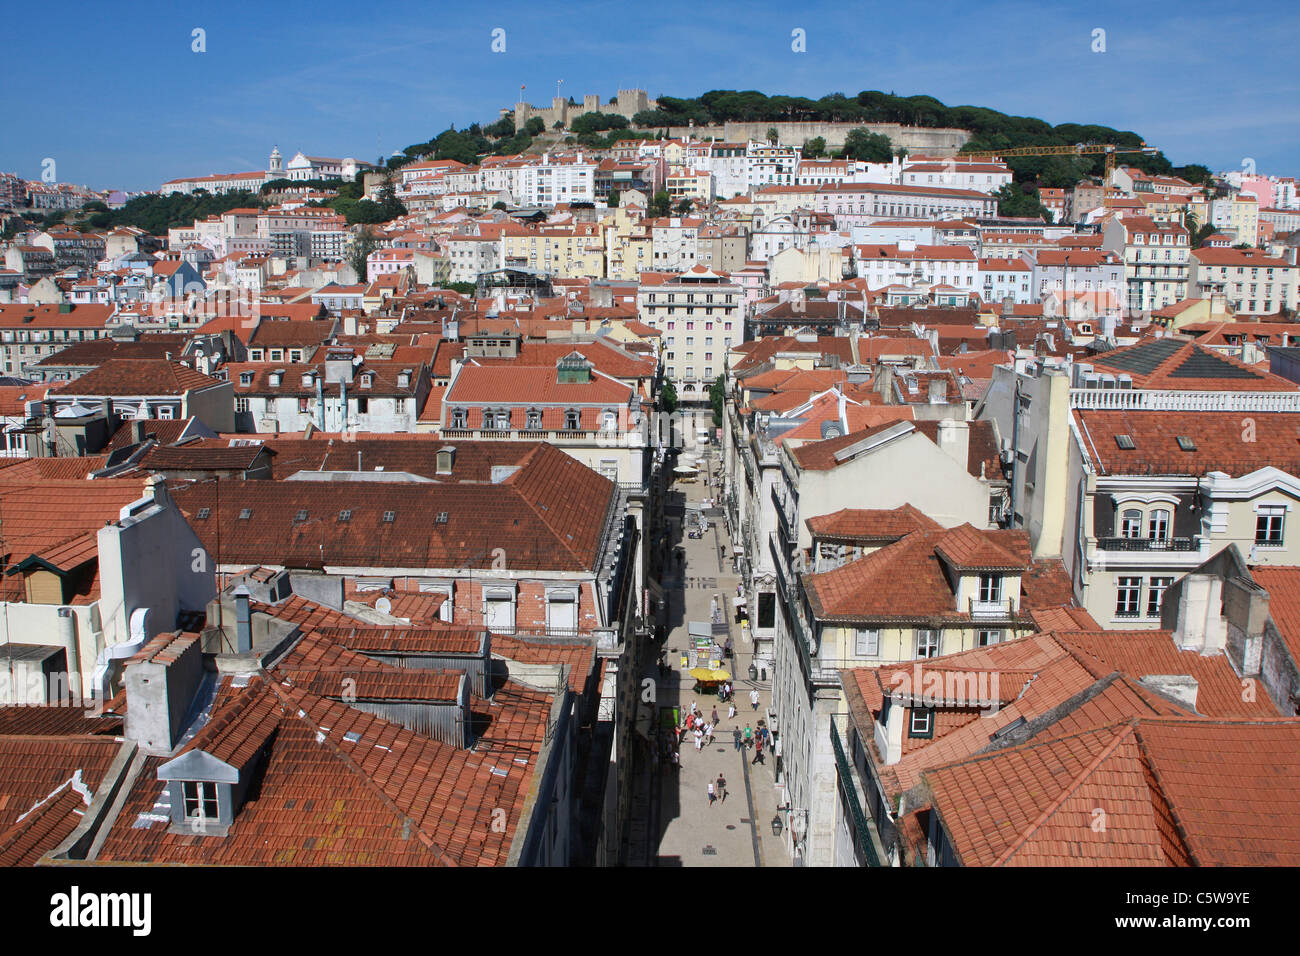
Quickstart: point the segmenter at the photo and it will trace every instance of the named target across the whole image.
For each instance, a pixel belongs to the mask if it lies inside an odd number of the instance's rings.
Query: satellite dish
[[[380,613],[388,614],[391,612],[392,606],[391,601],[386,597],[380,597],[376,602],[375,607]]]

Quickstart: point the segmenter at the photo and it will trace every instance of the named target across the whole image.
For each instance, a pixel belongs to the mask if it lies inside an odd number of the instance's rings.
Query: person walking
[[[743,742],[741,729],[738,726],[733,729],[733,741],[735,750],[740,751],[743,747]]]
[[[712,724],[705,723],[704,732],[705,742],[708,744],[712,744],[713,740],[713,734],[714,728]]]
[[[695,742],[695,747],[698,752],[702,750],[703,742],[703,733],[701,729],[697,728],[694,732]]]
[[[719,722],[719,717],[716,705],[712,708],[711,721],[715,727]]]
[[[729,704],[728,719],[734,719],[737,713],[736,708],[734,701]]]
[[[708,785],[707,790],[710,808],[712,807],[716,801],[717,797],[714,784],[711,781]]]
[[[763,744],[761,740],[756,742],[755,749],[756,750],[755,757],[751,761],[751,765],[764,762],[763,755]]]
[[[716,788],[719,800],[724,803],[727,797],[726,782],[722,773],[720,771],[716,784]]]
[[[744,729],[744,740],[746,748],[751,747],[753,740],[753,735],[752,728],[747,724]]]
[[[751,690],[750,699],[752,709],[756,711],[759,703],[759,693],[757,689]]]

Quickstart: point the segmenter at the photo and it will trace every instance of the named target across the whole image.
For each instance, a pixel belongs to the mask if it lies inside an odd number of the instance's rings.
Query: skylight
[[[252,509],[248,508],[245,508],[240,511],[239,518],[241,520],[246,520],[251,518],[252,513]]]
[[[195,517],[199,520],[205,520],[209,517],[211,512],[210,508],[200,508]]]
[[[1116,435],[1115,440],[1119,448],[1125,450],[1132,450],[1136,447],[1132,437],[1126,434]]]
[[[1180,448],[1184,451],[1196,451],[1196,445],[1193,439],[1187,436],[1177,436],[1176,440]]]
[[[295,516],[295,522],[301,522],[307,520],[308,516],[307,510],[303,509],[297,512]]]

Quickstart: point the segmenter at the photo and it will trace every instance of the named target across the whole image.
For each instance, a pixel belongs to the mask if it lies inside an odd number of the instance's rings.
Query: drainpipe
[[[83,691],[80,669],[79,647],[77,642],[75,618],[71,607],[60,607],[57,612],[58,616],[57,625],[61,643],[65,650],[66,670],[68,686],[76,701],[82,699]]]
[[[317,407],[318,426],[321,431],[325,431],[325,415],[323,389],[323,375],[319,373],[316,377]]]

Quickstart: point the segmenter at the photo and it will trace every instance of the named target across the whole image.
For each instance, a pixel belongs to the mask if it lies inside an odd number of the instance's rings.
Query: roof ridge
[[[1122,729],[1113,738],[1071,781],[1064,785],[1058,795],[1029,826],[1024,829],[1017,840],[1007,847],[990,866],[998,866],[1007,862],[1052,815],[1076,792],[1103,761],[1109,758],[1124,740],[1135,735],[1136,718],[1130,718],[1123,722]],[[1057,738],[1055,743],[1069,738]]]
[[[1191,863],[1196,866],[1205,865],[1198,857],[1192,846],[1187,829],[1167,789],[1161,773],[1157,768],[1154,757],[1139,731],[1140,721],[1134,718],[1133,725],[1133,735],[1146,770],[1154,783],[1157,794],[1169,812],[1183,849]]]

